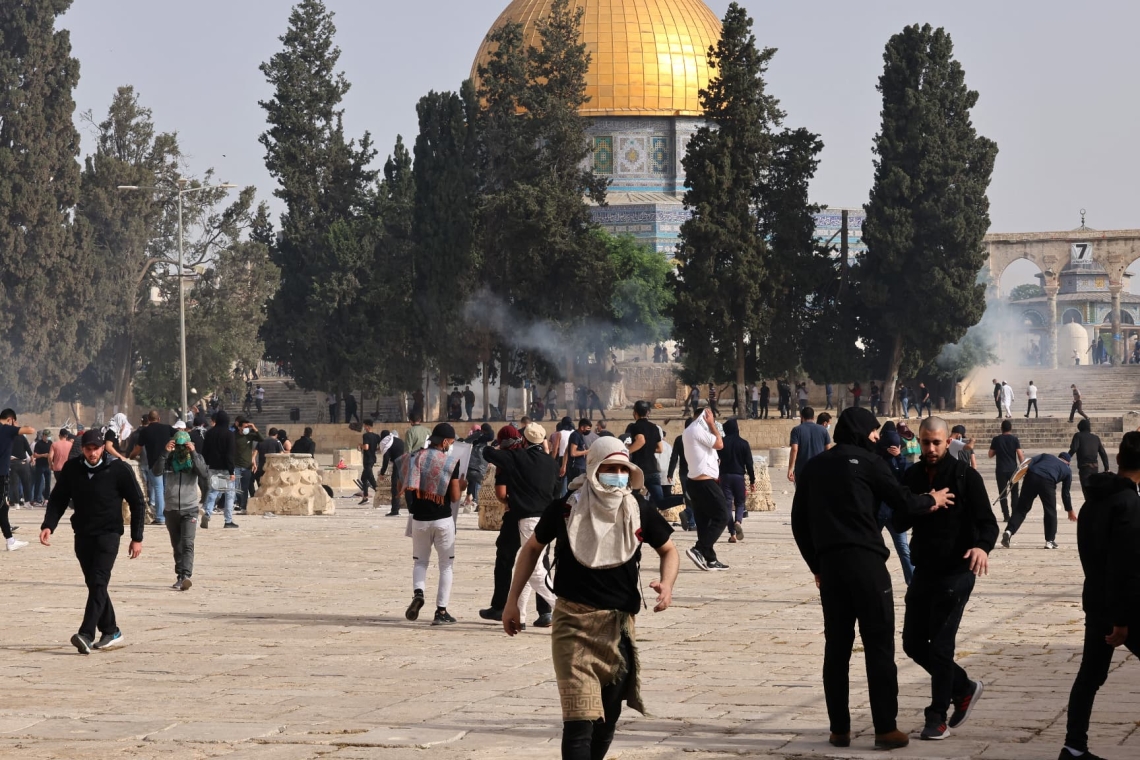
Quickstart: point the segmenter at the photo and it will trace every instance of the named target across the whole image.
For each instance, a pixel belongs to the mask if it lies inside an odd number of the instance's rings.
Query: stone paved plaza
[[[402,619],[411,588],[410,540],[403,537],[405,522],[341,498],[334,517],[240,517],[241,529],[200,531],[193,590],[176,593],[166,530],[148,526],[142,558],[128,562],[125,541],[110,589],[128,646],[83,658],[66,642],[79,624],[85,594],[65,519],[50,550],[37,545],[0,556],[4,592],[0,600],[0,758],[219,758],[271,760],[557,758],[560,719],[546,631],[529,630],[513,640],[475,614],[489,600],[494,534],[476,530],[476,515],[461,515],[452,611],[460,624],[444,629]],[[730,572],[702,573],[684,559],[671,611],[638,616],[645,693],[653,718],[626,711],[611,757],[709,760],[735,755],[778,758],[875,757],[860,654],[853,655],[853,718],[857,737],[849,751],[829,748],[821,683],[822,620],[815,587],[791,540],[784,475],[773,469],[779,510],[746,520],[746,542],[720,550]],[[1066,700],[1080,653],[1079,567],[1073,525],[1062,521],[1059,552],[1044,551],[1038,507],[1008,551],[997,548],[968,608],[959,639],[959,659],[988,686],[970,722],[945,742],[913,742],[893,757],[1035,760],[1056,758],[1063,737]],[[1140,758],[1140,666],[1119,652],[1093,717],[1092,749],[1111,758]],[[901,729],[919,731],[930,682],[899,648]],[[12,513],[20,537],[34,542],[42,512],[23,509]],[[891,558],[900,628],[903,586],[896,558]],[[693,533],[675,535],[681,550],[693,543]],[[643,569],[644,583],[657,576],[655,563]],[[435,570],[429,576],[429,609],[434,597]]]

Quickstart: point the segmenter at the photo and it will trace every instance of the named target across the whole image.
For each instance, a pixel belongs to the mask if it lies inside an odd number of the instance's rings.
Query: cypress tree
[[[75,378],[87,363],[89,353],[101,340],[102,326],[86,310],[95,297],[93,286],[94,269],[81,228],[72,222],[71,213],[78,199],[80,182],[79,135],[72,122],[75,106],[72,93],[79,80],[79,62],[71,56],[69,32],[56,29],[56,19],[70,7],[70,0],[26,0],[0,3],[0,399],[16,395],[19,406],[29,411],[55,399],[61,387]]]
[[[367,168],[376,154],[367,132],[358,143],[345,137],[341,102],[350,86],[342,73],[335,72],[341,51],[335,45],[333,15],[320,0],[302,0],[292,9],[286,34],[280,38],[284,48],[260,67],[275,91],[272,99],[259,103],[267,113],[268,129],[259,139],[266,150],[266,166],[279,184],[274,194],[285,202],[280,241],[273,249],[274,262],[281,271],[281,285],[270,304],[262,331],[269,357],[287,362],[301,387],[346,391],[351,387],[358,364],[344,361],[346,347],[367,346],[371,334],[358,310],[360,270],[367,255],[359,237],[360,225],[372,202],[370,190],[377,173]]]
[[[864,338],[877,353],[888,377],[883,396],[892,400],[901,366],[914,372],[935,358],[945,344],[958,342],[985,311],[984,288],[976,279],[987,258],[983,238],[989,226],[987,191],[997,152],[996,143],[977,134],[969,114],[980,96],[966,86],[962,65],[954,59],[951,37],[944,29],[913,25],[890,38],[884,53],[885,68],[877,87],[883,98],[882,127],[875,139],[875,176],[862,233],[869,252],[855,273],[860,291]]]
[[[779,126],[784,116],[777,99],[766,92],[765,73],[776,51],[772,48],[758,49],[748,13],[734,1],[724,17],[722,37],[709,52],[709,61],[716,73],[699,97],[707,122],[692,138],[683,164],[687,175],[684,202],[692,217],[682,225],[677,255],[676,302],[673,310],[674,335],[683,348],[688,375],[703,380],[734,376],[740,388],[744,388],[748,344],[766,325],[775,300],[778,270],[771,263],[771,250],[757,212],[774,148],[773,129]]]

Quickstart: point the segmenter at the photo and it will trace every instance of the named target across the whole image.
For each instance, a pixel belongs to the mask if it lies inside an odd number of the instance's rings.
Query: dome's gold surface
[[[707,86],[710,76],[707,54],[708,48],[719,40],[721,25],[714,13],[700,0],[573,0],[572,6],[585,8],[581,37],[592,57],[587,78],[587,94],[590,99],[581,110],[583,116],[697,116],[701,114],[698,91]],[[493,29],[511,20],[523,24],[525,45],[539,45],[537,23],[549,13],[553,0],[513,0],[496,22]],[[476,77],[478,67],[489,59],[491,47],[485,39],[480,49],[471,75]]]

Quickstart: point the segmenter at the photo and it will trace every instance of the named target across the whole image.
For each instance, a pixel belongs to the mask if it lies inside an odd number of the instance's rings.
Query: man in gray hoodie
[[[194,548],[199,512],[199,479],[208,477],[208,471],[202,455],[197,452],[194,444],[186,431],[179,429],[173,439],[168,442],[152,466],[152,471],[156,477],[162,477],[164,486],[166,525],[172,545],[177,580],[171,588],[185,592],[191,587],[194,556]]]

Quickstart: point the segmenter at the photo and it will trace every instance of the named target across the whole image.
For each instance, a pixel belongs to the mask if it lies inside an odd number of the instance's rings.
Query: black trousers
[[[33,488],[32,467],[25,463],[12,462],[10,466],[9,497],[10,501],[15,502],[21,500],[28,502],[33,501]]]
[[[1034,413],[1035,418],[1039,417],[1039,412],[1037,403],[1037,399],[1029,399],[1027,409],[1026,418],[1028,418],[1031,409]]]
[[[1082,494],[1087,500],[1087,494],[1085,490],[1087,486],[1087,482],[1091,477],[1099,472],[1098,464],[1094,462],[1090,464],[1078,464],[1078,474],[1079,482],[1082,490]]]
[[[998,414],[997,416],[999,419],[1003,417],[1002,411],[1002,405],[1000,396],[994,399],[997,410]]]
[[[1076,414],[1080,414],[1083,418],[1087,420],[1089,419],[1088,415],[1083,412],[1083,402],[1079,400],[1073,402],[1069,418],[1069,422],[1073,421]]]
[[[1029,471],[1022,482],[1022,489],[1012,515],[1006,526],[1006,530],[1012,535],[1018,531],[1031,509],[1035,498],[1040,497],[1044,514],[1044,533],[1046,541],[1055,541],[1057,528],[1056,484]]]
[[[376,463],[375,460],[364,460],[361,479],[362,489],[362,497],[367,498],[370,484],[373,490],[378,490],[378,484],[373,469]]]
[[[851,731],[849,704],[849,668],[857,621],[864,650],[871,712],[876,734],[888,733],[897,729],[898,695],[897,671],[894,658],[894,612],[892,584],[882,556],[859,548],[829,553],[820,559],[821,597],[825,628],[825,646],[823,680],[831,732],[842,734]]]
[[[192,510],[170,509],[165,510],[166,524],[172,547],[176,576],[179,580],[192,577],[194,560],[194,547],[198,518],[198,511],[196,507]]]
[[[622,699],[630,679],[635,677],[635,666],[630,639],[623,634],[619,646],[619,651],[625,663],[625,674],[618,682],[602,687],[602,696],[604,719],[596,721],[564,721],[562,743],[562,760],[604,760],[612,742],[622,707]]]
[[[516,557],[522,546],[518,520],[511,517],[509,511],[505,513],[496,543],[496,552],[494,570],[494,587],[490,607],[496,610],[505,609],[510,589]],[[537,594],[536,608],[539,615],[552,613],[551,607],[542,596]]]
[[[1009,495],[1000,497],[1000,503],[1004,521],[1009,522],[1011,515],[1009,504],[1011,498],[1015,508],[1018,502],[1020,490],[1020,484],[1012,484]],[[999,494],[1004,492],[1014,472],[1012,471],[999,470],[995,473]]]
[[[769,419],[769,401],[760,401],[760,411],[757,419]]]
[[[923,572],[918,568],[907,591],[902,640],[905,654],[930,674],[932,685],[932,701],[925,711],[926,723],[946,723],[947,713],[952,700],[970,695],[972,685],[966,672],[954,659],[956,636],[964,610],[974,586],[975,577],[972,572],[944,575]]]
[[[12,538],[13,534],[9,519],[8,483],[9,477],[7,474],[0,477],[0,529],[5,539]]]
[[[119,548],[121,536],[114,534],[86,535],[75,534],[74,543],[75,553],[83,572],[88,594],[83,620],[79,632],[91,641],[95,639],[96,629],[105,634],[111,634],[118,630],[113,606],[108,593],[108,586]]]
[[[708,561],[716,561],[717,557],[714,546],[723,533],[727,525],[727,505],[721,485],[716,480],[695,480],[690,478],[688,482],[689,496],[697,529],[697,540],[694,548]]]
[[[1080,668],[1070,693],[1065,745],[1073,749],[1084,752],[1088,752],[1088,730],[1095,697],[1100,687],[1105,683],[1115,650],[1105,642],[1105,637],[1111,633],[1113,627],[1109,620],[1098,615],[1088,615],[1086,619],[1083,653]],[[1129,635],[1124,646],[1140,658],[1140,620],[1129,626]]]

